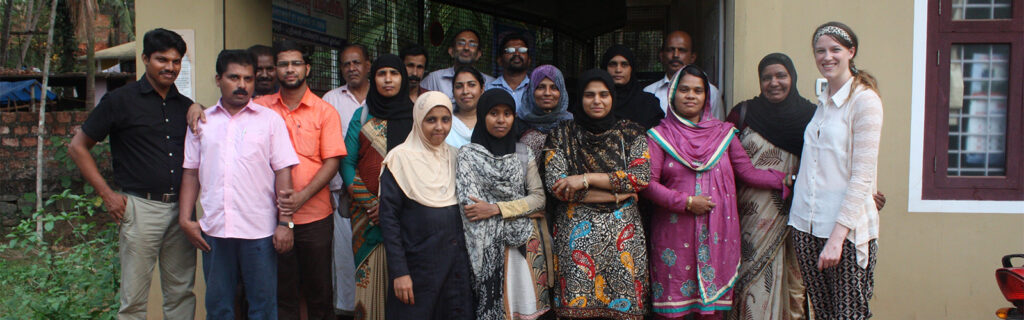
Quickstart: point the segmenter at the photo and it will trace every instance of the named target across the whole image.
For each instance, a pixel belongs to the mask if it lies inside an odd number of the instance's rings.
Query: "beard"
[[[281,88],[282,87],[288,89],[295,89],[299,88],[303,85],[305,81],[305,77],[302,77],[297,79],[294,83],[288,83],[284,81],[280,81]]]

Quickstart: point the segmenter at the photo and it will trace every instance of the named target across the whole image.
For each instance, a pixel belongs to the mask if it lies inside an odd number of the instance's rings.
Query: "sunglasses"
[[[527,53],[529,48],[525,47],[509,47],[504,49],[504,53],[511,54],[513,54],[517,52],[523,54]]]

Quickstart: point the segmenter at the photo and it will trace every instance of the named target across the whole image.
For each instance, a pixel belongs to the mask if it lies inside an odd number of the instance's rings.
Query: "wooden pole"
[[[42,185],[44,174],[44,153],[45,115],[48,86],[50,64],[52,59],[50,57],[52,50],[53,35],[56,16],[57,0],[52,0],[46,46],[44,58],[44,66],[42,76],[42,82],[38,124],[37,135],[36,172],[36,208],[39,213],[43,208],[43,185]],[[43,239],[43,226],[42,215],[37,220],[37,233],[40,239]]]

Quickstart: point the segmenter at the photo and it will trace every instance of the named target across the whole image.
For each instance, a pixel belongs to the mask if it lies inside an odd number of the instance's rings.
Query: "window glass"
[[[953,44],[950,56],[950,84],[948,162],[947,175],[952,176],[1004,176],[1006,168],[1006,140],[1008,77],[1010,50],[1009,44]]]

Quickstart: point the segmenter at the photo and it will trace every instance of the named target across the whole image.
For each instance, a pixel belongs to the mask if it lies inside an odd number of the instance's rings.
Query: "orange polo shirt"
[[[326,159],[345,156],[347,154],[338,113],[332,106],[307,89],[296,109],[291,111],[282,100],[280,92],[258,98],[255,102],[277,112],[285,121],[292,144],[299,158],[299,164],[292,169],[292,178],[295,191],[303,190],[311,181]],[[333,209],[328,188],[326,184],[293,215],[294,224],[306,224],[318,221],[329,216]]]

